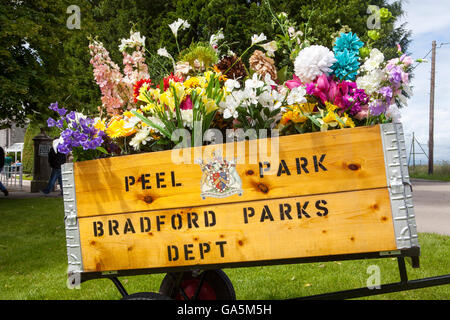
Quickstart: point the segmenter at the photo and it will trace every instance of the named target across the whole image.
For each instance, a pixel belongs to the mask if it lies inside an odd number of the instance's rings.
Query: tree
[[[91,73],[89,73],[89,55],[86,36],[93,26],[89,24],[89,12],[90,4],[80,0],[80,6],[86,15],[83,21],[85,29],[71,31],[66,24],[67,15],[66,10],[74,1],[61,0],[57,1],[30,0],[22,1],[10,0],[0,3],[0,119],[7,119],[7,125],[12,121],[22,125],[29,119],[39,122],[44,122],[50,114],[48,108],[51,103],[62,99],[74,103],[73,108],[81,108],[82,103],[98,100],[98,96],[92,88]]]

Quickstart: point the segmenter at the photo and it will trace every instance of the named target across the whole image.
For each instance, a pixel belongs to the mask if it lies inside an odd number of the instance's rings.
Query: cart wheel
[[[124,296],[121,300],[171,300],[170,298],[162,294],[153,292],[138,292],[140,293],[135,293],[133,294]]]
[[[192,272],[174,273],[170,273],[165,276],[160,287],[160,294],[164,295],[177,300],[235,300],[236,298],[234,289],[230,279],[228,277],[222,270],[208,270],[195,277],[193,276]],[[180,281],[179,289],[177,289],[177,281]]]

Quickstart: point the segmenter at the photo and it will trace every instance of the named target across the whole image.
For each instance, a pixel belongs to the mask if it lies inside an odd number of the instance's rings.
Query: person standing
[[[1,146],[0,148],[0,172],[1,172],[4,166],[5,162],[5,153],[3,148]],[[5,186],[0,182],[0,191],[2,191],[6,197],[9,193]]]
[[[52,191],[55,184],[57,180],[61,189],[61,196],[63,188],[62,185],[62,180],[61,165],[66,163],[66,155],[57,151],[54,143],[53,147],[50,150],[48,154],[48,161],[52,169],[51,174],[47,187],[43,190],[40,191],[47,195]]]

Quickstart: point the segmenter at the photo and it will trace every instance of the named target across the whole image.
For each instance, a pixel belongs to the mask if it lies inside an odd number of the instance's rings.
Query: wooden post
[[[430,96],[430,104],[429,127],[429,149],[428,174],[433,174],[433,164],[434,158],[433,154],[434,140],[433,133],[434,135],[434,107],[435,85],[435,69],[436,47],[436,42],[437,41],[433,40],[432,45],[432,54],[431,73]]]

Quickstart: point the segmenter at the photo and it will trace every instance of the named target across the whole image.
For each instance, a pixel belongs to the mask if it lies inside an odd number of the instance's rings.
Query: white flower
[[[262,33],[259,35],[254,34],[251,38],[252,45],[254,45],[263,41],[267,40],[266,36]]]
[[[317,45],[313,45],[300,51],[294,62],[294,69],[295,73],[304,83],[308,83],[313,81],[319,76],[324,73],[327,75],[332,71],[331,66],[337,61],[334,55],[334,53],[327,48],[323,46]]]
[[[181,117],[183,122],[183,126],[192,129],[193,127],[193,110],[191,109],[188,109],[184,110],[180,110],[181,114]]]
[[[306,98],[305,97],[306,91],[304,87],[300,86],[299,87],[293,88],[289,93],[287,97],[287,101],[288,105],[298,104],[307,102]]]
[[[222,31],[219,31],[215,34],[211,35],[210,40],[210,44],[213,48],[218,46],[218,42],[223,39],[224,39],[224,35]]]
[[[245,87],[248,88],[259,88],[263,86],[264,84],[264,82],[260,80],[258,74],[256,73],[254,73],[252,78],[245,81]]]
[[[143,127],[145,128],[140,129],[131,140],[129,143],[136,151],[140,149],[141,145],[144,145],[149,141],[153,139],[151,135],[150,134],[150,127]]]
[[[171,58],[172,60],[172,57],[168,52],[164,46],[163,48],[159,48],[157,51],[157,54],[164,57]]]
[[[172,62],[174,70],[174,71],[176,70],[176,66],[175,61],[168,51],[167,51],[165,47],[164,48],[160,48],[157,50],[157,54],[161,56],[169,58]]]
[[[370,72],[380,67],[381,64],[384,60],[384,54],[377,49],[375,48],[371,50],[369,58],[366,60],[362,67],[362,69],[367,71]]]
[[[192,68],[191,67],[188,62],[186,62],[180,61],[176,63],[175,74],[178,74],[187,75]]]
[[[231,79],[227,79],[225,82],[225,88],[227,92],[231,92],[232,91],[236,88],[240,88],[240,83],[236,80]]]
[[[236,118],[238,117],[238,113],[235,109],[240,105],[241,101],[237,96],[231,94],[226,96],[225,101],[222,101],[219,103],[219,107],[222,108],[223,112],[223,116],[225,119],[232,118],[230,117]]]
[[[141,37],[140,32],[134,32],[130,31],[130,38],[128,39],[121,39],[121,44],[119,45],[119,49],[122,53],[126,48],[145,47],[145,36]]]
[[[379,90],[382,81],[383,81],[384,77],[384,73],[380,69],[376,69],[371,72],[363,76],[357,78],[356,81],[357,87],[361,89],[364,89],[366,93],[370,95],[371,94]]]
[[[182,30],[184,30],[190,27],[190,25],[187,21],[180,18],[179,19],[175,21],[171,24],[169,26],[171,30],[175,37],[177,37],[177,34],[180,27],[182,27]]]
[[[269,107],[273,105],[273,96],[272,96],[270,91],[264,90],[258,97],[258,101],[261,105],[265,107]]]
[[[125,123],[123,127],[126,129],[133,129],[136,125],[137,124],[141,122],[140,118],[136,117],[137,116],[133,116],[129,118],[127,118],[125,119]]]
[[[273,57],[274,56],[274,52],[278,49],[276,41],[272,41],[264,44],[259,45],[264,48],[265,51],[266,49],[267,54],[269,57]]]
[[[277,86],[277,85],[272,79],[270,73],[266,73],[264,77],[264,83],[265,81],[266,85],[271,86]]]

